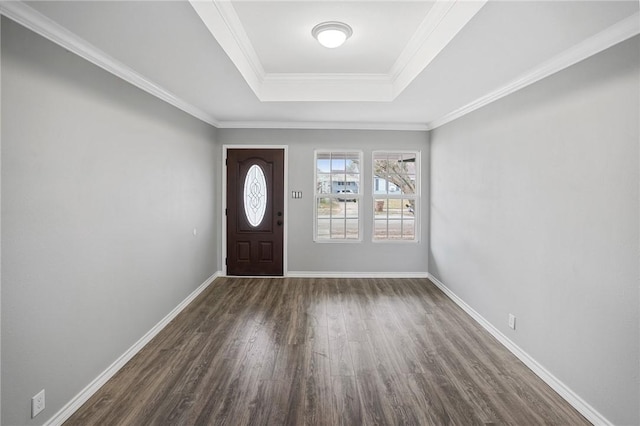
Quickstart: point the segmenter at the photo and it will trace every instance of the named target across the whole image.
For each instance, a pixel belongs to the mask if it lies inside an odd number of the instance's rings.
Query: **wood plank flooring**
[[[219,278],[72,416],[65,425],[469,425],[493,423],[521,425],[550,424],[578,425],[589,424],[584,418],[426,279],[281,279]]]

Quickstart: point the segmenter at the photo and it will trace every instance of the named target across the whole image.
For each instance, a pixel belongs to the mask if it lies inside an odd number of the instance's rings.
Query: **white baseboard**
[[[286,276],[294,278],[428,278],[429,274],[426,272],[338,272],[304,271],[289,271]]]
[[[594,425],[613,426],[613,424],[579,396],[512,341],[441,282],[431,274],[427,277],[453,301],[499,341],[505,347],[518,358],[538,376]]]
[[[221,271],[217,271],[197,288],[186,298],[140,339],[79,393],[46,422],[44,426],[57,426],[61,425],[92,396],[111,378],[173,319],[213,282],[218,277],[222,275]]]

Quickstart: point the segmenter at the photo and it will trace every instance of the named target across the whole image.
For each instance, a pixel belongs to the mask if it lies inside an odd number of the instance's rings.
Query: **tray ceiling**
[[[640,33],[638,1],[376,1],[311,1],[307,0],[267,1],[145,1],[84,1],[0,2],[1,13],[125,80],[191,114],[218,127],[398,129],[422,130],[437,127]],[[328,19],[346,20],[354,29],[354,37],[332,55],[309,35],[314,24]],[[391,27],[394,36],[385,37]],[[275,19],[278,30],[271,30]]]
[[[393,1],[348,2],[288,1],[273,2],[261,1],[212,1],[192,0],[192,5],[204,23],[231,59],[256,95],[262,101],[393,101],[473,17],[485,5],[485,0],[436,2],[428,1]],[[311,28],[324,21],[338,21],[348,23],[354,30],[353,36],[340,48],[328,49],[319,45],[311,35]]]

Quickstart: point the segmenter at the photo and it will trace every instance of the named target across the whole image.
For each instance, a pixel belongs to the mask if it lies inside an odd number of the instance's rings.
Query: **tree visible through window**
[[[315,241],[346,240],[360,240],[361,171],[362,153],[358,151],[315,151],[315,183],[316,187],[315,196],[316,205],[315,212]]]
[[[417,214],[419,194],[418,190],[419,172],[419,152],[386,152],[378,151],[373,153],[373,186],[374,208],[374,221],[373,240],[417,240]]]

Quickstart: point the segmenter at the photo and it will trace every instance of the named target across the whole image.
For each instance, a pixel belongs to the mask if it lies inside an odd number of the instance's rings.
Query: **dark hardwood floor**
[[[576,425],[589,424],[583,417],[426,279],[279,279],[219,278],[67,421],[65,425],[236,425],[469,425],[493,423],[521,425],[552,424]]]

